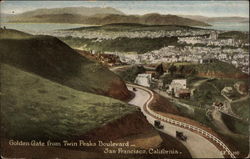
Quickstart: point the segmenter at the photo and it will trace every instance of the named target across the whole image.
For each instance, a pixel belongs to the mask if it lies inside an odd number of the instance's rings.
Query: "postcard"
[[[0,2],[1,23],[0,34],[0,43],[1,65],[0,69],[1,123],[1,158],[5,159],[14,158],[30,158],[44,159],[48,158],[81,159],[151,159],[194,158],[249,158],[249,111],[250,107],[249,86],[249,0],[225,1],[16,1],[6,0]]]

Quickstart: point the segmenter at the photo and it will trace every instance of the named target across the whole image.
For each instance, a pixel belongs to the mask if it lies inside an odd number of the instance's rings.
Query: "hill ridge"
[[[116,75],[103,66],[99,64],[89,60],[81,55],[57,38],[50,36],[32,36],[28,38],[21,39],[21,36],[17,39],[14,38],[10,39],[5,38],[0,38],[0,44],[1,62],[20,68],[23,70],[34,73],[43,77],[67,86],[81,91],[95,93],[99,94],[113,97],[119,99],[127,99],[130,95],[124,82]],[[1,37],[6,32],[10,32],[10,30],[6,30],[0,33]],[[117,85],[121,89],[117,90]]]
[[[68,8],[63,10],[59,8],[55,9],[43,9],[26,12],[9,18],[9,22],[18,22],[22,23],[22,22],[53,23],[71,23],[95,25],[103,25],[113,23],[135,23],[153,25],[174,25],[197,26],[209,26],[209,24],[201,21],[190,19],[175,15],[167,14],[169,15],[163,15],[156,13],[151,13],[143,15],[127,15],[113,8],[106,8],[107,11],[99,11],[104,8],[88,8],[89,12],[84,14],[79,8]]]

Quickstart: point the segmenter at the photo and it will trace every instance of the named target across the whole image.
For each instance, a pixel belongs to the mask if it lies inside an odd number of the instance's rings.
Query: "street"
[[[182,141],[181,141],[187,148],[190,152],[193,158],[224,158],[219,149],[208,140],[205,138],[191,131],[184,128],[179,127],[166,122],[160,121],[164,125],[164,129],[159,131],[161,131],[171,136],[175,137],[176,131],[180,131],[184,133],[187,137],[188,138],[186,142]],[[153,125],[156,118],[151,115],[143,109],[144,104],[147,103],[150,98],[150,94],[146,91],[137,87],[136,86],[137,91],[134,91],[135,95],[134,99],[133,99],[128,103],[134,105],[135,105],[140,107],[143,113],[147,118],[148,121]],[[132,91],[133,87],[131,85],[127,85],[128,89]]]

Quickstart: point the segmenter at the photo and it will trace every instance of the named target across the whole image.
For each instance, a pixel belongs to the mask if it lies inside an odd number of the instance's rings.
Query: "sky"
[[[127,14],[138,14],[140,15],[150,13],[170,14],[181,15],[198,15],[211,17],[215,17],[226,16],[226,17],[233,16],[249,17],[249,0],[233,1],[188,1],[14,1],[6,0],[1,2],[1,13],[11,14],[14,12],[16,14],[40,8],[49,8],[72,7],[80,6],[91,7],[112,7],[117,9]]]

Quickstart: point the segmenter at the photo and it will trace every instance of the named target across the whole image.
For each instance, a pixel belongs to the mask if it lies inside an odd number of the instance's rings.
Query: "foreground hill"
[[[1,100],[1,148],[3,156],[13,158],[66,158],[104,158],[143,158],[149,158],[152,156],[130,155],[104,154],[102,148],[97,146],[89,148],[88,146],[77,147],[73,146],[11,146],[8,140],[29,141],[33,140],[45,142],[50,141],[60,143],[64,140],[79,142],[78,140],[97,142],[98,141],[111,142],[128,142],[135,145],[130,149],[146,149],[150,148],[171,149],[175,149],[183,153],[180,155],[167,155],[167,157],[190,158],[190,154],[182,144],[173,138],[157,132],[147,121],[144,115],[135,107],[114,99],[81,91],[87,90],[94,87],[90,81],[94,77],[104,80],[103,86],[108,82],[106,77],[100,77],[94,73],[102,74],[98,68],[94,72],[87,72],[96,65],[91,66],[92,62],[76,54],[78,58],[74,59],[75,54],[61,42],[57,43],[58,39],[50,37],[28,35],[17,31],[5,30],[9,38],[3,33],[0,40],[1,56],[1,64],[0,68],[1,80],[1,88],[0,92]],[[79,82],[80,90],[72,89],[74,82]],[[74,73],[77,63],[81,69]],[[113,74],[107,74],[113,78],[117,77]],[[66,70],[66,71],[72,71],[64,74],[61,72]],[[73,80],[80,78],[86,81]],[[90,79],[87,80],[82,76],[86,76]],[[163,158],[161,154],[156,158]],[[66,65],[67,62],[74,66]],[[54,44],[52,48],[49,44]],[[86,74],[82,75],[83,70]],[[105,69],[101,70],[106,73]],[[28,45],[29,49],[24,45]],[[69,83],[67,79],[71,79]]]
[[[50,138],[57,140],[70,138],[82,135],[89,131],[102,125],[120,118],[127,114],[134,113],[138,111],[135,107],[130,106],[120,101],[106,97],[80,91],[75,90],[71,88],[62,85],[43,78],[34,74],[26,72],[12,66],[4,64],[1,64],[1,117],[2,115],[1,123],[4,128],[3,131],[6,138],[29,140],[35,139],[46,140]]]
[[[146,149],[150,148],[171,149],[175,149],[183,153],[182,154],[172,155],[154,155],[158,158],[172,157],[185,158],[191,158],[190,154],[186,148],[177,140],[169,136],[163,134],[159,134],[147,121],[144,115],[135,107],[114,99],[89,93],[78,91],[46,79],[31,73],[26,72],[12,66],[5,64],[1,64],[0,75],[1,73],[1,146],[2,154],[6,157],[15,158],[19,157],[28,158],[53,158],[57,157],[78,158],[90,158],[94,159],[101,158],[123,158],[134,159],[138,158],[147,159],[151,157],[150,155],[144,155],[104,154],[99,146],[95,146],[90,148],[86,146],[79,147],[47,146],[9,146],[9,139],[21,141],[29,141],[33,140],[45,142],[49,140],[53,142],[57,141],[62,143],[62,140],[73,141],[77,142],[79,140],[96,142],[100,141],[107,142],[128,142],[135,145],[130,149]],[[113,146],[112,148],[118,148]]]
[[[196,20],[181,17],[174,15],[161,15],[156,13],[141,15],[143,16],[137,15],[125,15],[121,12],[113,8],[77,8],[79,7],[73,8],[65,8],[45,9],[41,9],[27,12],[13,16],[9,18],[9,22],[22,22],[20,23],[26,22],[49,23],[75,23],[79,24],[98,25],[102,25],[114,23],[134,23],[152,25],[173,25],[196,26],[210,26],[207,23]]]
[[[0,40],[1,62],[15,66],[29,72],[31,72],[51,80],[67,86],[77,90],[95,93],[109,96],[120,99],[127,99],[129,96],[129,92],[126,87],[125,83],[116,75],[107,69],[102,66],[83,57],[76,52],[68,46],[56,38],[48,36],[34,36],[26,34],[13,30],[5,30],[1,29],[0,32],[1,37]]]

